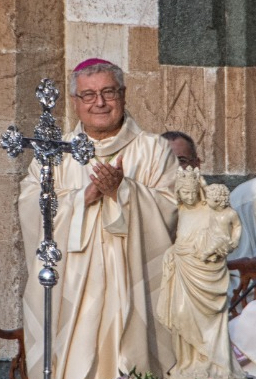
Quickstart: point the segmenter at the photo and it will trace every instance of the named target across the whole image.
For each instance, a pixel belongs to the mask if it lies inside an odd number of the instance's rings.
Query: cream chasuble
[[[125,122],[117,136],[101,141],[95,141],[96,156],[87,166],[82,166],[72,158],[71,154],[64,154],[63,163],[54,168],[55,189],[59,205],[57,215],[54,220],[54,239],[63,256],[56,268],[60,277],[58,283],[53,289],[53,320],[52,325],[53,379],[113,379],[118,377],[118,368],[127,373],[136,365],[138,371],[145,372],[150,370],[161,379],[174,362],[171,346],[170,334],[159,322],[155,316],[155,310],[159,292],[163,253],[171,243],[171,232],[175,231],[176,219],[176,204],[173,194],[175,176],[178,163],[168,146],[167,141],[159,136],[141,131],[128,113]],[[34,159],[29,168],[29,175],[22,181],[19,208],[29,276],[24,296],[24,322],[26,353],[29,379],[40,379],[43,371],[43,344],[44,288],[39,284],[38,275],[43,266],[35,254],[43,238],[42,219],[38,203],[40,191],[40,167]],[[123,156],[124,177],[118,190],[117,203],[107,196],[86,209],[84,203],[84,190],[90,182],[89,176],[97,160],[103,161],[108,160],[115,166],[118,154]],[[81,130],[80,122],[74,132],[68,134],[62,139],[70,142]]]

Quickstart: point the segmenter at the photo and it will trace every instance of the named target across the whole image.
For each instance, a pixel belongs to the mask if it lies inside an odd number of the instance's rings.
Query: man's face
[[[196,167],[200,167],[200,162],[199,158],[193,158],[190,146],[188,142],[183,138],[179,137],[174,140],[168,140],[169,144],[171,147],[174,153],[177,157],[179,161],[181,167],[184,169],[189,165],[194,168]]]
[[[76,112],[79,118],[84,125],[85,131],[92,137],[96,139],[101,137],[104,138],[117,134],[121,126],[124,113],[125,97],[125,90],[122,90],[116,99],[109,101],[105,101],[103,97],[99,95],[97,97],[93,103],[87,104],[83,103],[82,99],[78,97],[73,97],[73,100]],[[81,96],[85,94],[88,91],[95,91],[98,93],[104,89],[119,89],[119,85],[115,79],[113,73],[109,72],[100,72],[88,76],[83,74],[77,77],[77,89],[76,93]]]

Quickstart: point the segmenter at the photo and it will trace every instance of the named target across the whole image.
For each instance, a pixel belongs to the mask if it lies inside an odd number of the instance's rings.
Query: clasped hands
[[[123,178],[122,156],[117,156],[116,166],[113,166],[108,163],[104,163],[98,162],[93,168],[95,175],[93,174],[90,175],[91,183],[87,187],[85,191],[85,205],[88,206],[102,198],[104,196],[110,196],[115,202],[117,199],[117,191],[120,184]]]

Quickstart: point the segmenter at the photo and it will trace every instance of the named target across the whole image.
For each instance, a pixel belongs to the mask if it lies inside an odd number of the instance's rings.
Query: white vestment
[[[138,371],[145,372],[150,370],[161,378],[174,361],[171,349],[170,335],[156,319],[155,310],[161,279],[161,263],[164,252],[171,243],[171,233],[176,227],[176,202],[173,195],[175,178],[178,162],[168,146],[168,142],[157,135],[141,131],[130,116],[126,115],[124,124],[116,136],[100,141],[95,141],[96,155],[86,166],[82,166],[72,158],[71,154],[64,154],[62,164],[54,168],[54,183],[59,205],[54,222],[54,239],[63,256],[56,268],[59,274],[59,282],[52,290],[53,306],[52,327],[53,379],[113,379],[118,377],[118,368],[127,373],[136,365]],[[29,276],[24,296],[24,322],[26,353],[29,379],[40,379],[43,371],[43,345],[44,287],[38,283],[38,275],[43,266],[35,254],[43,238],[42,218],[38,203],[40,191],[40,166],[34,159],[29,168],[29,175],[22,181],[19,208]],[[92,167],[98,160],[115,165],[118,155],[123,155],[124,177],[118,189],[117,202],[106,196],[86,209],[84,203],[84,192],[90,181],[89,175],[93,173]],[[74,132],[67,134],[62,140],[69,141],[82,131],[80,122]]]
[[[229,321],[229,328],[231,340],[237,349],[238,348],[241,354],[242,362],[244,361],[243,367],[245,371],[255,376],[256,374],[256,300],[249,302],[247,306],[243,310],[241,314]]]
[[[239,185],[230,193],[230,202],[233,209],[235,209],[239,216],[242,226],[242,232],[238,247],[235,249],[229,257],[230,260],[248,257],[249,258],[256,257],[256,177]],[[251,362],[245,365],[243,369],[256,376],[256,346],[255,339],[256,301],[251,301],[245,308],[240,315],[231,320],[229,324],[231,339],[234,344]],[[230,290],[229,288],[231,298],[233,295],[233,289],[238,287],[239,282],[238,277],[240,272],[232,270]],[[253,295],[253,291],[249,294]]]
[[[238,247],[231,254],[228,259],[232,259],[231,260],[239,258],[247,257],[251,258],[256,256],[256,190],[256,178],[245,182],[236,187],[230,194],[230,203],[233,209],[238,213],[242,226],[242,232]]]
[[[242,227],[241,237],[240,238],[238,247],[228,256],[228,260],[231,260],[248,257],[249,258],[256,257],[256,179],[251,179],[239,185],[231,192],[230,197],[230,203],[232,207],[237,213],[240,219]],[[229,291],[228,292],[230,301],[233,295],[233,290],[238,287],[239,283],[239,271],[235,270],[231,271]]]

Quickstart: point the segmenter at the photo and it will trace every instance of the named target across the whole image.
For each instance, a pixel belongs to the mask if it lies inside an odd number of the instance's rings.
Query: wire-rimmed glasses
[[[123,90],[123,88],[117,88],[119,89],[113,88],[105,88],[100,91],[87,91],[81,94],[82,95],[76,94],[75,96],[81,99],[83,103],[88,104],[93,103],[95,102],[97,97],[100,96],[104,99],[105,102],[115,100],[119,98]]]

